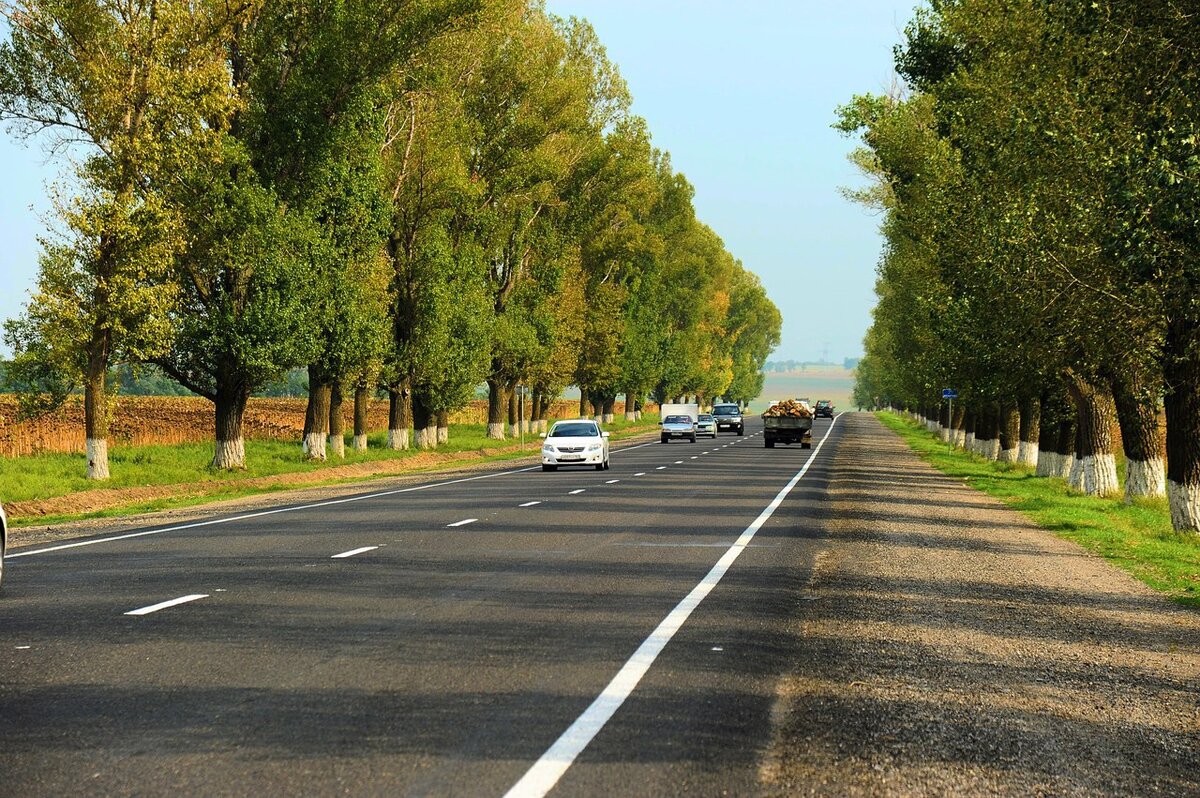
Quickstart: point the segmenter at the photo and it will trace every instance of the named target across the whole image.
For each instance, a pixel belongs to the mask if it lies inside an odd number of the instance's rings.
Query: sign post
[[[948,400],[948,440],[951,453],[954,446],[955,431],[953,427],[953,400],[958,397],[958,393],[957,389],[943,389],[942,395],[944,399]]]

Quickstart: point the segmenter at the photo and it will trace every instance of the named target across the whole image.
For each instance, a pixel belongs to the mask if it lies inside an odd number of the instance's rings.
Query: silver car
[[[696,424],[696,430],[697,436],[707,436],[714,439],[717,437],[717,422],[712,414],[707,414],[701,413],[698,417]]]

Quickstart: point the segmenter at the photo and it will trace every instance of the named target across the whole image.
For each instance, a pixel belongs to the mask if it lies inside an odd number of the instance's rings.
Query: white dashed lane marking
[[[570,490],[569,495],[576,495],[585,492],[585,489],[577,489],[572,491],[571,492]]]
[[[208,594],[192,594],[152,605],[129,611],[123,614],[130,616],[140,616],[150,614],[171,607],[209,597]]]
[[[447,527],[459,527],[467,525],[475,522],[479,519],[473,518],[469,518],[454,523],[448,524]]]
[[[540,501],[531,501],[519,505],[519,507],[525,508],[535,506],[541,503]]]
[[[379,548],[379,546],[372,545],[358,548],[337,554],[331,556],[334,559],[347,558]]]

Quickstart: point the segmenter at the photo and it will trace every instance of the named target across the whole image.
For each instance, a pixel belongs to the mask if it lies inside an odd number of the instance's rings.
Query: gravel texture
[[[849,414],[835,461],[829,496],[829,541],[797,603],[795,626],[800,651],[794,672],[783,681],[775,713],[776,738],[761,774],[766,795],[1200,796],[1200,613],[1176,605],[1075,544],[1055,537],[1004,505],[921,462],[900,439],[867,414]]]

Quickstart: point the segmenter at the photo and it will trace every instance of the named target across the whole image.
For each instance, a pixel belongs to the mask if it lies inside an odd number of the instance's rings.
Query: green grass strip
[[[1105,499],[1086,496],[1070,490],[1062,479],[1035,476],[1032,470],[1024,466],[992,462],[950,447],[915,421],[894,413],[882,412],[876,414],[883,424],[897,433],[924,460],[942,472],[1007,503],[1040,526],[1080,545],[1113,563],[1152,588],[1166,594],[1181,604],[1200,608],[1200,540],[1174,532],[1166,499],[1139,500],[1128,504],[1120,498]],[[1119,472],[1123,483],[1123,462]]]

